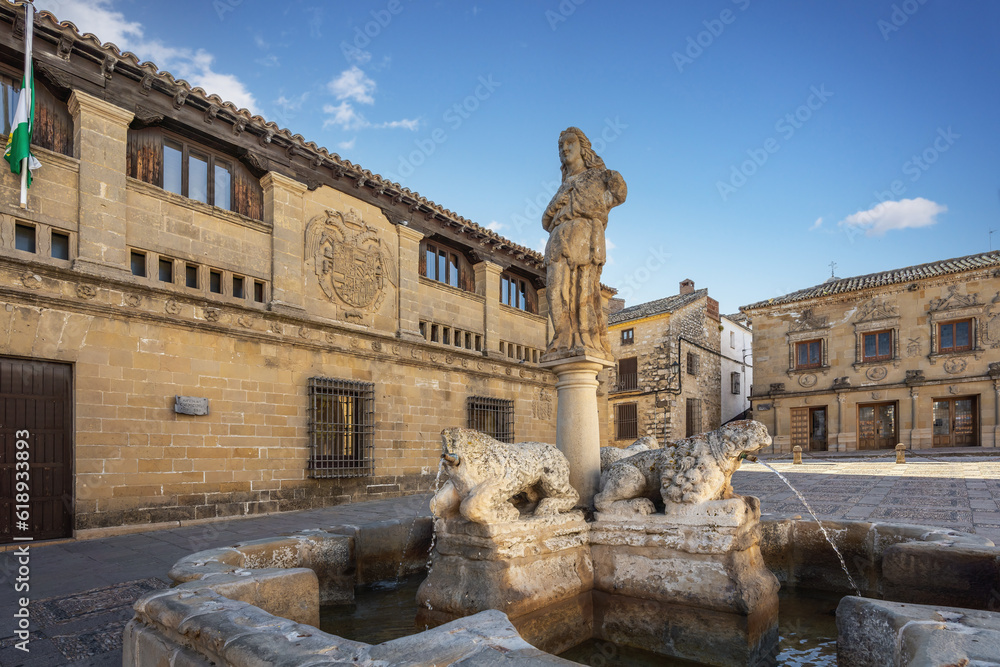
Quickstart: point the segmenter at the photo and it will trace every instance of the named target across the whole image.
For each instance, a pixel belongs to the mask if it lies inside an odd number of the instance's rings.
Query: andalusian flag
[[[21,207],[27,207],[27,189],[31,180],[31,170],[38,169],[41,165],[30,152],[30,147],[32,136],[35,105],[32,54],[34,6],[29,2],[25,2],[25,64],[21,90],[19,96],[4,157],[9,162],[12,173],[21,175]],[[28,170],[23,170],[26,164]]]
[[[33,81],[30,77],[22,85],[15,111],[4,157],[9,162],[12,173],[21,174],[23,160],[27,157],[29,171],[27,177],[28,185],[31,181],[31,171],[42,166],[30,152],[30,145],[32,136],[35,101]]]

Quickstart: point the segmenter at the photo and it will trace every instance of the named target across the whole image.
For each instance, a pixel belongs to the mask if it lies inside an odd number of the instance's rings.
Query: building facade
[[[971,446],[996,447],[1000,394],[1000,252],[991,252],[846,279],[833,278],[820,285],[741,308],[752,321],[755,370],[752,398],[754,416],[770,428],[777,452],[799,445],[805,450],[843,451],[889,449],[900,443],[913,448]]]
[[[555,377],[536,365],[548,338],[542,257],[398,185],[165,73],[42,12],[35,21],[36,153],[44,167],[34,174],[27,211],[18,207],[19,179],[5,170],[0,183],[0,402],[5,417],[0,430],[0,543],[13,539],[15,432],[30,434],[31,535],[40,540],[125,525],[186,521],[302,508],[429,490],[439,468],[441,428],[470,425],[504,440],[555,441]],[[6,98],[15,96],[24,45],[23,9],[0,0],[0,85]]]
[[[725,423],[736,419],[747,418],[750,407],[750,391],[753,379],[752,348],[752,332],[746,316],[741,313],[720,316],[721,330],[720,347],[721,355],[721,422]]]
[[[707,289],[695,290],[693,280],[681,281],[679,294],[612,312],[609,317],[609,335],[617,364],[609,374],[608,419],[608,438],[603,441],[615,446],[625,446],[644,435],[653,435],[663,443],[719,427],[721,414],[720,318],[717,301],[708,296]]]

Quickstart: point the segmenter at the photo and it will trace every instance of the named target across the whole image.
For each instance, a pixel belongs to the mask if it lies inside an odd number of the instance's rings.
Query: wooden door
[[[934,399],[933,408],[933,447],[960,447],[977,446],[977,426],[978,420],[977,397],[963,397]]]
[[[821,407],[811,408],[809,412],[809,449],[812,451],[825,451],[828,449],[827,438],[827,414],[826,407]]]
[[[790,430],[791,438],[791,447],[800,446],[804,450],[809,450],[809,418],[810,408],[793,408],[791,411]]]
[[[898,441],[897,430],[897,411],[895,402],[889,403],[866,404],[858,406],[858,449],[866,450],[875,449],[889,449],[894,448]]]
[[[73,473],[71,366],[63,364],[6,358],[0,358],[0,543],[12,542],[14,537],[31,537],[36,540],[68,537],[72,535]]]

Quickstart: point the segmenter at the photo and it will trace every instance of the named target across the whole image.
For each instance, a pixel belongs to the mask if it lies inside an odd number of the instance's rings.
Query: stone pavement
[[[121,664],[121,630],[132,615],[131,603],[146,591],[168,586],[167,570],[182,556],[200,550],[310,528],[428,514],[428,495],[423,495],[233,520],[90,540],[41,543],[30,545],[30,593],[16,593],[17,555],[9,544],[0,556],[0,663],[4,667],[28,667],[71,666],[114,667]],[[980,534],[1000,544],[1000,453],[942,457],[939,452],[908,453],[908,464],[896,466],[892,452],[865,459],[858,456],[807,457],[802,465],[793,465],[787,456],[765,458],[800,490],[821,518],[839,518],[942,526]],[[732,480],[737,492],[761,497],[763,513],[809,516],[792,491],[775,475],[760,464],[746,463]],[[31,600],[30,654],[15,649],[14,614],[17,608],[16,598],[27,595]]]

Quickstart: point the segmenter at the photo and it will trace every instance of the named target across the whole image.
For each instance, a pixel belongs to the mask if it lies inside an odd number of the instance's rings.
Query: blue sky
[[[579,126],[629,186],[628,200],[611,214],[607,235],[611,245],[603,280],[633,304],[676,293],[679,280],[690,278],[719,300],[723,311],[823,282],[836,261],[836,275],[846,277],[989,250],[991,229],[1000,229],[1000,38],[1000,3],[988,1],[772,0],[710,0],[652,3],[591,0],[432,2],[401,0],[343,3],[218,0],[143,2],[136,0],[37,0],[36,6],[153,61],[160,67],[235,102],[522,244],[543,249],[540,212],[559,183],[557,136],[567,125]]]

